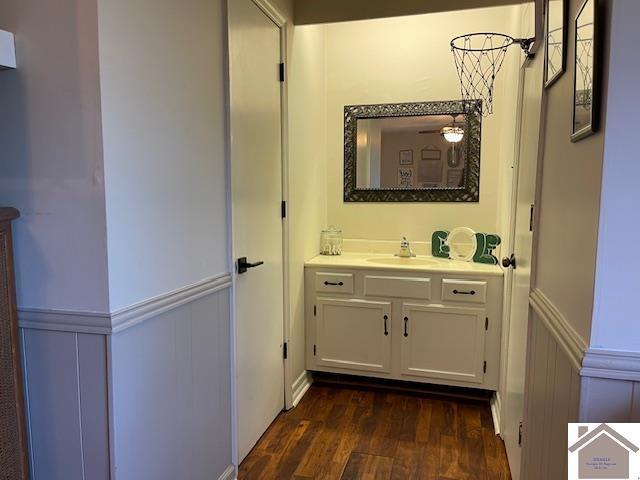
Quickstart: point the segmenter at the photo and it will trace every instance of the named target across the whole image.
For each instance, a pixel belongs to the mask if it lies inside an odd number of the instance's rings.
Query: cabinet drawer
[[[431,298],[431,278],[394,277],[390,276],[378,276],[366,275],[364,281],[364,295],[369,296],[396,297],[405,298],[423,299],[428,300]]]
[[[317,292],[327,292],[338,293],[353,294],[354,290],[354,279],[352,273],[332,273],[318,272],[315,276],[315,288]]]
[[[477,281],[453,279],[443,279],[442,284],[442,301],[449,301],[486,304],[487,281]]]

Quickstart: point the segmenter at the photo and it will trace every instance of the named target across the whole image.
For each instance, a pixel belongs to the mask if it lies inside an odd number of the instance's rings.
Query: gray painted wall
[[[94,332],[109,333],[109,315],[134,304],[167,294],[228,271],[226,181],[226,24],[225,1],[24,0],[0,2],[0,27],[16,34],[18,69],[0,74],[0,203],[19,207],[23,216],[14,224],[19,306],[37,310],[38,326],[23,324],[22,332],[33,478],[41,480],[106,480],[110,474],[110,462],[118,462],[112,478],[217,478],[231,464],[230,346],[228,289],[174,309],[115,336],[109,350],[110,335],[87,334],[82,322],[104,322]]]
[[[637,185],[640,174],[637,140],[627,132],[636,132],[640,125],[637,114],[637,86],[640,81],[640,51],[632,45],[637,36],[637,20],[640,16],[640,2],[629,0],[611,2],[611,29],[606,121],[608,128],[605,134],[605,141],[601,206],[598,239],[598,255],[596,271],[596,286],[591,343],[594,347],[633,351],[640,351],[640,329],[638,323],[637,291],[639,286],[640,256],[629,252],[624,243],[626,239],[637,239],[640,234],[637,207],[640,202],[640,190]]]
[[[21,0],[0,2],[0,29],[15,32],[18,69],[0,74],[0,203],[17,207],[23,216],[14,223],[18,303],[24,307],[108,312],[106,227],[100,122],[97,16],[95,0]]]
[[[100,79],[106,198],[110,309],[114,311],[228,270],[226,183],[226,14],[224,0],[137,0],[98,0]]]

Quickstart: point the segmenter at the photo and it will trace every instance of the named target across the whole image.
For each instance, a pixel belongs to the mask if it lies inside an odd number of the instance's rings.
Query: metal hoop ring
[[[478,52],[499,50],[507,48],[517,42],[513,37],[504,34],[491,32],[477,32],[458,36],[452,39],[450,44],[452,49],[465,52]],[[486,36],[503,38],[507,41],[499,46],[488,48],[468,48],[456,45],[456,41],[463,39],[469,39],[478,36],[483,36],[486,38]]]

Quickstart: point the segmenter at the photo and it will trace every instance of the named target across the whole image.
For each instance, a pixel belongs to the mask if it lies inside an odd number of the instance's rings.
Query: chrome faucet
[[[394,255],[399,257],[406,258],[415,257],[416,255],[411,251],[410,244],[406,237],[403,237],[403,238],[400,245],[400,251]]]

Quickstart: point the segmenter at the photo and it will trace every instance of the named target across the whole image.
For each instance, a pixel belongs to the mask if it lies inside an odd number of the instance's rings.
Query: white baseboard
[[[293,392],[293,398],[292,403],[294,407],[296,406],[308,390],[312,383],[312,379],[311,374],[306,371],[302,371],[304,372],[297,378],[293,384],[292,388]]]
[[[492,417],[495,431],[496,435],[500,435],[501,415],[501,400],[499,392],[495,392],[491,399],[490,404]]]
[[[236,480],[237,478],[236,471],[236,467],[233,465],[229,465],[225,471],[219,476],[218,480]]]

